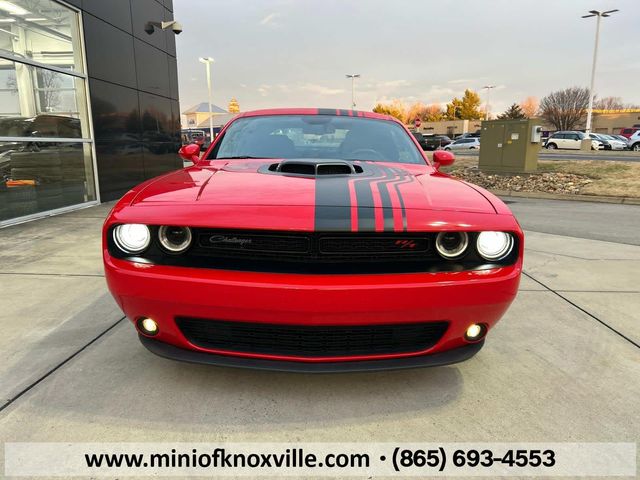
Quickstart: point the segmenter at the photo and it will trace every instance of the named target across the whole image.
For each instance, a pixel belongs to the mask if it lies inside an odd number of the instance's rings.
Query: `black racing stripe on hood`
[[[315,178],[315,215],[314,222],[316,231],[351,231],[351,203],[348,183],[350,178],[348,175],[342,176],[319,178]]]
[[[407,232],[407,217],[406,206],[400,190],[399,185],[410,183],[416,181],[415,177],[407,174],[407,172],[401,169],[394,169],[398,174],[400,178],[398,182],[393,183],[393,187],[399,200],[402,218],[403,231]]]
[[[357,202],[358,231],[375,231],[375,212],[371,182],[385,178],[385,173],[377,166],[368,163],[367,168],[373,175],[353,181]]]
[[[384,224],[383,229],[385,232],[390,231],[394,231],[394,213],[388,189],[388,184],[394,181],[397,176],[397,172],[393,169],[388,167],[380,166],[380,168],[388,180],[377,183],[377,186],[381,201],[382,207]]]

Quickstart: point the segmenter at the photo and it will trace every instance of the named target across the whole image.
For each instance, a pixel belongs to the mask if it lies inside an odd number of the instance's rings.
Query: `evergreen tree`
[[[518,104],[514,103],[502,114],[498,115],[497,119],[522,119],[526,118],[526,116]]]

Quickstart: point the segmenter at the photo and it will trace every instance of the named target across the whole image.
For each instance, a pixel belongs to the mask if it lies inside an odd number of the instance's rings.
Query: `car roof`
[[[380,114],[373,112],[344,109],[326,108],[275,108],[273,109],[263,109],[250,111],[241,113],[235,118],[244,117],[264,116],[283,115],[326,115],[343,116],[368,118],[391,121],[398,123],[403,123],[391,115]]]

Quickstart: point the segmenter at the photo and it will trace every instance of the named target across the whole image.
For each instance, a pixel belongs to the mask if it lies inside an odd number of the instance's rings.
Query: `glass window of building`
[[[50,211],[97,201],[94,173],[93,149],[87,106],[86,78],[80,34],[80,14],[68,6],[49,0],[0,0],[0,224]]]

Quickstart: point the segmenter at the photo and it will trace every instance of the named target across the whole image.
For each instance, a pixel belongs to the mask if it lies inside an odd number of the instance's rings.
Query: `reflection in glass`
[[[79,28],[79,15],[70,8],[50,0],[0,0],[0,107],[0,222],[96,200],[91,143],[71,139],[89,138],[88,115]],[[23,141],[26,137],[34,140]]]
[[[95,200],[95,196],[90,143],[43,142],[0,142],[0,221],[87,202]]]
[[[83,79],[58,72],[6,60],[0,59],[0,136],[29,136],[79,138],[88,136],[86,102]],[[23,126],[17,126],[22,122]]]
[[[0,5],[0,49],[19,57],[27,58],[34,61],[60,68],[83,72],[80,54],[79,27],[76,13],[63,5],[50,0],[1,0]]]

